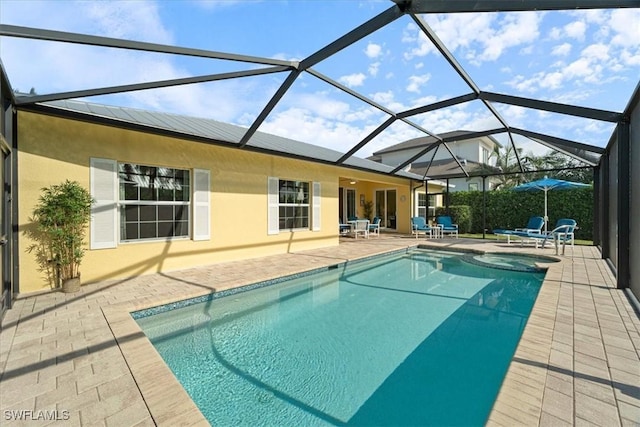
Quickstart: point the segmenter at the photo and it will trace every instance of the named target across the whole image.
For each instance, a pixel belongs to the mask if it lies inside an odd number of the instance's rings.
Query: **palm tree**
[[[489,164],[483,164],[475,171],[474,175],[487,176],[494,176],[498,179],[494,184],[493,189],[508,189],[520,184],[522,181],[521,171],[518,165],[516,154],[511,143],[504,148],[495,144],[489,158]],[[524,168],[527,163],[522,157],[522,149],[517,147],[517,153],[521,160]],[[502,174],[496,175],[499,170]],[[495,158],[495,162],[490,161]]]

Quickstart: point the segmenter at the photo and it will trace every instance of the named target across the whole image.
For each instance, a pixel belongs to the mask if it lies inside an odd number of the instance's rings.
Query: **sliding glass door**
[[[376,190],[375,195],[375,215],[381,218],[381,224],[382,228],[393,229],[397,229],[397,220],[396,216],[397,206],[397,191],[394,189],[388,189],[384,190]]]

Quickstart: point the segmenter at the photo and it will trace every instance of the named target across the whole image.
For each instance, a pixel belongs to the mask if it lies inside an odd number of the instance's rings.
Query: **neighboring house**
[[[23,231],[33,226],[30,216],[43,188],[69,179],[77,181],[90,190],[95,202],[89,234],[89,247],[81,267],[83,282],[125,278],[148,273],[168,271],[213,263],[339,245],[339,216],[351,214],[362,217],[365,202],[374,201],[375,214],[383,217],[383,227],[390,231],[409,233],[412,211],[411,190],[422,184],[421,177],[403,170],[391,175],[392,167],[351,156],[340,166],[334,163],[343,153],[285,138],[258,132],[242,147],[238,144],[247,129],[217,121],[74,101],[55,101],[17,108],[15,120],[17,140],[17,179],[19,267],[19,293],[26,293],[48,289],[51,284],[29,248],[35,242]],[[442,191],[436,182],[429,191]]]
[[[456,161],[442,144],[435,153],[432,149],[405,168],[406,171],[420,175],[447,181],[450,187],[450,191],[482,190],[483,181],[481,177],[467,178]],[[470,175],[476,175],[488,167],[495,166],[495,161],[491,155],[496,147],[501,147],[500,143],[490,136],[468,139],[461,139],[472,132],[460,130],[437,135],[448,141],[447,144],[460,163]],[[397,166],[407,159],[417,154],[439,141],[435,137],[428,136],[413,139],[385,148],[374,153],[369,159],[391,166]],[[497,180],[488,176],[485,181],[485,189],[492,189]]]

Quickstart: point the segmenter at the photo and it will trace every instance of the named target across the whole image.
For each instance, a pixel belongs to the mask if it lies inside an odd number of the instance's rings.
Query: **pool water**
[[[406,425],[483,425],[487,419],[542,282],[544,274],[499,270],[466,263],[460,254],[416,250],[347,265],[288,281],[152,315],[147,312],[133,313],[138,323],[207,419],[215,426]]]

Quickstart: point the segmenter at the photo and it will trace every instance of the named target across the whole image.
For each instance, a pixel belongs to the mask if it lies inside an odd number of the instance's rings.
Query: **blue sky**
[[[640,9],[555,12],[475,13],[440,15],[421,15],[482,90],[622,112],[640,79]],[[323,0],[257,1],[44,1],[3,0],[0,4],[1,23],[159,43],[286,60],[300,60],[393,5],[388,1]],[[407,15],[317,65],[314,69],[396,112],[471,92],[420,31]],[[0,56],[14,88],[26,91],[33,87],[40,94],[249,69],[255,65],[233,62],[201,59],[1,37]],[[343,151],[348,150],[387,119],[387,115],[305,73],[300,76],[259,130]],[[273,74],[264,76],[99,97],[91,101],[203,117],[249,126],[287,75]],[[598,146],[605,146],[615,126],[611,124],[497,104],[496,108],[510,125]],[[428,131],[439,133],[459,129],[480,130],[498,127],[498,122],[478,101],[410,118]],[[422,135],[409,125],[397,122],[357,153],[362,158],[381,148]],[[544,149],[517,137],[518,145],[539,155]]]

